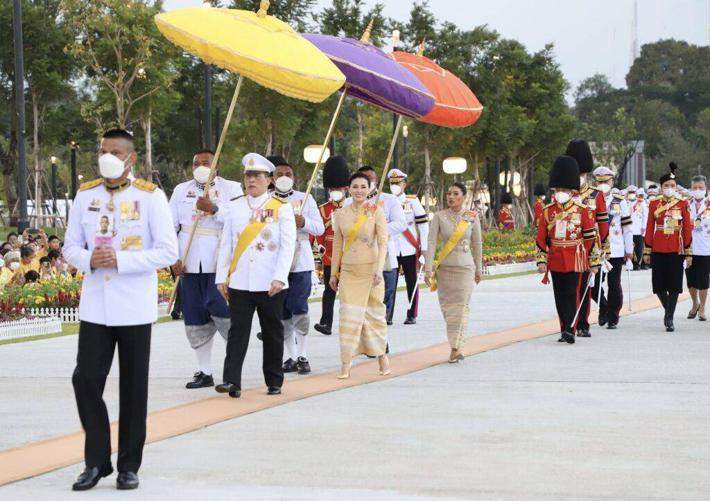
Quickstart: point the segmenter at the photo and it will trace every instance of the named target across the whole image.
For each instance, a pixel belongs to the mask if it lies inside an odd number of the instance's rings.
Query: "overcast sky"
[[[547,43],[554,42],[557,58],[567,79],[574,87],[583,79],[596,73],[606,74],[615,86],[625,86],[624,79],[631,63],[633,0],[430,0],[429,6],[439,20],[450,20],[465,30],[484,23],[506,37],[519,40],[532,51],[539,50]],[[710,15],[710,0],[638,0],[639,9],[638,24],[638,46],[661,39],[672,38],[685,40],[692,44],[707,45],[709,41]],[[413,0],[381,0],[386,6],[384,15],[404,21],[408,19]],[[167,9],[200,5],[202,0],[165,0]],[[321,7],[329,5],[330,0],[318,0]],[[377,0],[365,0],[366,5],[374,5]]]

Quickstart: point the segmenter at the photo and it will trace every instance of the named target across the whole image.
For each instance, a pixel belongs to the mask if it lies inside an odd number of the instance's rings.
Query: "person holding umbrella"
[[[337,210],[343,207],[347,194],[350,174],[346,159],[341,156],[332,156],[326,161],[323,172],[323,184],[328,193],[329,201],[318,208],[323,220],[325,229],[324,233],[316,238],[323,265],[323,277],[324,289],[322,299],[322,314],[319,322],[313,326],[315,330],[325,335],[332,335],[333,312],[336,294],[330,285],[333,243],[334,238],[333,227],[333,219]]]

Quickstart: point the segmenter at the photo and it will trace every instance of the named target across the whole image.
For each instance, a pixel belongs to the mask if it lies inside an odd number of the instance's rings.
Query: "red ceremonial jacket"
[[[650,256],[651,252],[664,253],[675,253],[692,255],[692,240],[693,222],[689,210],[688,201],[673,197],[669,198],[659,197],[652,200],[649,205],[647,225],[645,233],[645,245],[644,254]]]
[[[599,243],[603,245],[606,241],[609,233],[609,217],[604,194],[600,191],[594,188],[586,186],[581,189],[578,196],[581,202],[588,206],[594,213],[596,225],[600,240]]]
[[[511,210],[507,207],[501,207],[498,217],[498,221],[499,229],[503,231],[513,231],[515,228],[515,221]]]
[[[332,215],[338,208],[342,207],[342,203],[338,204],[332,201],[328,201],[328,202],[320,206],[319,210],[325,226],[325,230],[323,234],[315,238],[322,252],[322,261],[324,266],[331,266],[333,240],[334,236],[332,225]]]
[[[538,248],[537,264],[547,264],[548,270],[555,272],[583,272],[599,264],[599,251],[596,245],[596,226],[593,210],[576,200],[571,200],[563,206],[556,202],[551,203],[544,207],[542,215],[539,221],[536,243]]]

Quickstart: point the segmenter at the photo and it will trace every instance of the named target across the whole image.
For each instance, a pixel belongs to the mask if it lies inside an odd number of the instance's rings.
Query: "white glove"
[[[423,266],[425,263],[425,258],[423,254],[419,256],[419,261]],[[421,251],[424,252],[426,251]]]
[[[626,269],[629,271],[633,271],[633,263],[631,259],[628,259],[626,262]]]

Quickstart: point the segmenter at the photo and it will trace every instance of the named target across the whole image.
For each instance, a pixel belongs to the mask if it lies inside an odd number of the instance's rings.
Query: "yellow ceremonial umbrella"
[[[175,44],[206,62],[237,73],[239,77],[220,137],[211,167],[208,185],[212,182],[230,122],[232,118],[244,77],[284,95],[312,102],[321,102],[342,87],[345,82],[345,76],[326,55],[296,32],[287,24],[267,14],[270,2],[262,0],[258,12],[230,9],[200,7],[181,9],[155,15],[156,25],[163,35]],[[199,218],[193,226],[182,260],[186,262],[199,222]],[[173,305],[178,281],[168,309]]]

